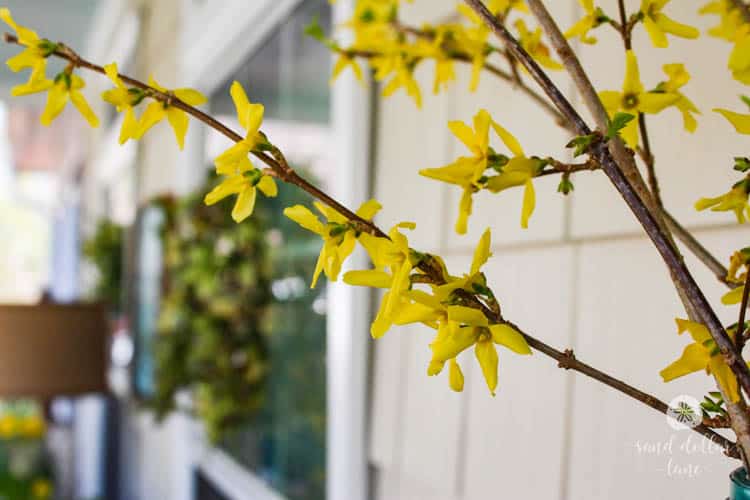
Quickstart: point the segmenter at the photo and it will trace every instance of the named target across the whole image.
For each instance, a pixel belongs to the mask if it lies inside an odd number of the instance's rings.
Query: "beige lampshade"
[[[27,397],[44,398],[106,391],[106,351],[107,323],[104,309],[98,305],[68,305],[43,304],[34,306],[14,305],[0,305],[0,398]]]

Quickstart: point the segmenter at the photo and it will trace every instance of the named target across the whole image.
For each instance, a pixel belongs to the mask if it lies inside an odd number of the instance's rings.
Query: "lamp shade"
[[[0,398],[29,397],[44,398],[106,391],[106,350],[107,322],[104,308],[98,305],[73,305],[42,304],[33,306],[17,305],[0,305]]]

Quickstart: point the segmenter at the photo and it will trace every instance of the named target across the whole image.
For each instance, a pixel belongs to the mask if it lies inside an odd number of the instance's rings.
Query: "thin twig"
[[[592,160],[582,163],[570,164],[559,161],[553,158],[545,158],[545,160],[552,168],[543,170],[535,176],[538,177],[547,176],[557,174],[569,174],[584,171],[590,171],[599,169],[598,163]]]
[[[652,152],[644,113],[638,113],[638,122],[641,138],[643,143],[642,154],[646,168],[649,187],[654,200],[657,206],[663,210],[664,206],[661,196],[661,191],[655,169],[655,159]]]
[[[264,152],[258,151],[251,151],[254,156],[270,167],[277,177],[286,182],[296,185],[331,207],[358,225],[361,230],[365,230],[377,236],[386,235],[370,221],[363,219],[318,188],[299,176],[287,163],[282,154],[278,159]],[[136,79],[122,74],[117,74],[124,83],[145,91],[154,99],[166,103],[191,115],[202,122],[221,133],[234,142],[243,141],[243,137],[225,125],[209,115],[177,98],[174,94],[163,92]],[[58,44],[59,48],[53,52],[54,56],[67,60],[76,67],[84,68],[101,74],[106,75],[104,68],[81,57],[69,47],[63,44]],[[5,33],[4,38],[7,43],[20,44],[17,37],[9,33]]]
[[[620,380],[614,378],[578,360],[572,350],[561,352],[543,344],[539,345],[537,340],[524,334],[516,325],[508,323],[523,334],[530,346],[539,351],[558,361],[558,366],[565,369],[570,369],[593,378],[626,395],[631,397],[660,412],[666,414],[669,408],[667,404],[652,395],[639,390]],[[693,430],[725,448],[727,455],[739,459],[739,454],[734,444],[730,442],[706,426],[702,424],[697,426]]]
[[[531,347],[557,361],[560,367],[577,371],[621,392],[663,413],[667,412],[667,405],[656,398],[578,360],[573,356],[572,351],[561,352],[521,330],[517,325],[513,325],[524,337]],[[164,102],[170,98],[170,104],[182,110],[236,142],[243,140],[241,136],[210,116],[171,95],[163,93],[136,79],[123,75],[119,75],[122,81],[132,86],[148,92],[150,97]],[[274,158],[264,153],[260,154],[253,153],[274,171],[282,181],[294,184],[311,194],[354,221],[360,221],[361,219],[317,188],[300,178],[292,171],[287,171],[288,166],[281,164]],[[701,424],[693,429],[713,442],[723,447],[727,455],[737,458],[739,454],[736,444]],[[87,61],[68,48],[63,46],[54,55],[72,62],[75,66],[87,69],[105,75],[104,69],[100,66]],[[500,324],[511,324],[502,318],[499,307],[489,308],[475,297],[468,297],[472,306],[483,311],[491,321]],[[431,279],[433,283],[444,283],[442,273],[429,263],[429,259],[425,259],[418,265]],[[362,221],[375,234],[387,238],[386,234],[370,221]],[[6,33],[5,39],[10,43],[19,43],[15,36]],[[274,151],[275,156],[280,155],[280,151]]]
[[[629,23],[627,22],[627,18],[624,0],[618,0],[618,6],[620,18],[620,24],[616,27],[620,29],[619,30],[626,50],[631,50],[632,46],[632,30],[629,26]]]
[[[735,333],[735,340],[737,344],[737,348],[741,353],[746,342],[745,332],[745,324],[746,310],[748,306],[748,299],[750,295],[750,268],[747,269],[746,275],[740,307],[739,315],[736,332]]]

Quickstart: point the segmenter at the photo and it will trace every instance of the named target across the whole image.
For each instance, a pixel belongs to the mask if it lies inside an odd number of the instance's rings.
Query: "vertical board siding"
[[[567,136],[525,97],[485,74],[476,93],[468,93],[468,68],[457,65],[458,82],[446,95],[430,96],[432,67],[425,65],[417,75],[425,91],[425,108],[417,111],[405,96],[381,100],[377,135],[376,196],[385,206],[380,222],[387,225],[405,218],[419,223],[411,242],[420,249],[439,250],[456,274],[469,265],[474,245],[485,227],[493,228],[494,259],[486,266],[488,280],[502,302],[505,314],[557,348],[574,347],[579,357],[667,401],[682,393],[699,398],[714,387],[710,379],[698,373],[664,385],[657,372],[680,355],[688,339],[676,335],[674,316],[684,316],[664,265],[605,176],[598,173],[576,175],[574,194],[567,198],[556,195],[557,178],[537,180],[537,207],[528,230],[519,229],[521,191],[516,189],[498,195],[478,194],[467,237],[453,233],[459,195],[458,188],[444,187],[418,176],[418,169],[447,163],[466,152],[446,128],[449,119],[469,120],[483,107],[517,136],[528,154],[566,159]],[[376,344],[372,414],[371,459],[378,470],[376,496],[380,500],[544,498],[555,499],[718,498],[728,489],[727,473],[736,465],[690,432],[672,430],[660,413],[639,405],[592,380],[559,370],[554,362],[538,354],[527,360],[500,349],[500,385],[496,398],[489,396],[472,351],[461,355],[466,381],[464,394],[451,393],[444,373],[434,379],[425,376],[430,332],[422,326],[395,329]],[[662,64],[683,61],[694,78],[683,90],[703,112],[695,135],[685,132],[676,109],[648,119],[665,201],[672,212],[691,226],[699,225],[698,238],[723,261],[734,249],[749,245],[746,228],[734,226],[732,214],[697,214],[691,206],[697,197],[721,194],[738,177],[731,169],[731,157],[746,153],[746,143],[710,108],[720,106],[741,110],[740,85],[730,81],[725,67],[730,45],[704,36],[697,42],[670,38],[669,49],[650,49],[646,34],[638,27],[634,43],[647,89],[664,79]],[[620,45],[613,32],[601,27],[598,46],[575,46],[598,89],[620,89],[625,63],[617,55]],[[724,321],[735,321],[736,309],[720,306],[722,286],[689,254],[685,258]],[[667,11],[676,19],[705,29],[716,21],[695,14],[700,2],[672,2]],[[430,12],[445,14],[454,2],[441,2],[431,11],[424,0],[407,5],[410,22],[431,20]],[[578,1],[547,2],[566,28],[578,17]],[[553,75],[575,103],[576,92],[563,74]],[[617,13],[615,0],[596,2],[613,16]],[[630,1],[628,7],[635,10],[640,2]]]

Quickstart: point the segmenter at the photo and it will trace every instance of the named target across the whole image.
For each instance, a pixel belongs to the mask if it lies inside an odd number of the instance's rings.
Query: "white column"
[[[365,500],[367,496],[366,425],[369,324],[369,293],[367,289],[347,286],[340,280],[328,287],[328,331],[327,352],[328,364],[327,500]],[[355,209],[367,198],[369,190],[370,126],[371,108],[368,89],[358,83],[351,73],[346,72],[340,76],[332,90],[332,117],[334,136],[332,143],[336,145],[335,157],[337,166],[332,186],[334,196],[347,206]],[[341,0],[334,5],[334,27],[351,17],[355,0]],[[349,268],[364,269],[369,265],[362,252],[356,252],[348,262]]]

